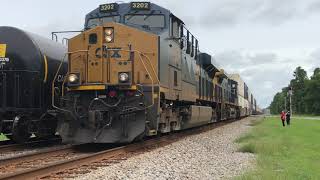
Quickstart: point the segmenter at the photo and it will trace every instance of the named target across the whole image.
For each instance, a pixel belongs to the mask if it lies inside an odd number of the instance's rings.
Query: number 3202
[[[137,9],[149,9],[149,3],[132,3],[132,8]]]
[[[115,5],[113,4],[106,4],[101,6],[101,11],[106,11],[115,10]]]

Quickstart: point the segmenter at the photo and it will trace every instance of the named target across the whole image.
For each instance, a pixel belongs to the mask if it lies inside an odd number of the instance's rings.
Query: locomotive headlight
[[[129,80],[129,74],[127,73],[120,73],[119,76],[119,81],[122,83],[128,82]]]
[[[106,36],[105,39],[107,43],[109,43],[113,41],[113,37],[111,36]]]
[[[105,40],[107,43],[111,43],[114,39],[114,29],[112,28],[105,28],[104,31],[105,36]]]
[[[79,78],[78,77],[76,74],[70,74],[68,77],[68,81],[69,83],[73,83],[77,82]]]
[[[105,34],[108,36],[111,36],[113,33],[113,29],[110,28],[105,30]]]

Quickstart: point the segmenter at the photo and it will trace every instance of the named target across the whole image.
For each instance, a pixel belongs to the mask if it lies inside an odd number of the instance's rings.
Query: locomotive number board
[[[151,8],[151,3],[149,2],[131,2],[131,10],[150,10]]]
[[[119,5],[116,3],[112,3],[108,4],[104,4],[100,5],[100,12],[106,13],[110,12],[114,12],[118,11]]]

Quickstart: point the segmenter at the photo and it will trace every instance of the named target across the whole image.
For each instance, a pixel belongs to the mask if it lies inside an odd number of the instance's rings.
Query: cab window
[[[179,38],[180,36],[180,32],[179,34],[180,29],[179,26],[180,28],[180,23],[175,19],[177,18],[171,18],[171,36],[175,38]]]
[[[97,18],[89,19],[87,24],[87,28],[94,28],[94,27],[103,25],[104,23],[111,22],[120,22],[120,16],[111,16],[107,17]]]
[[[135,25],[144,27],[149,28],[164,28],[165,26],[165,19],[164,15],[126,15],[125,18],[125,23],[129,25]]]

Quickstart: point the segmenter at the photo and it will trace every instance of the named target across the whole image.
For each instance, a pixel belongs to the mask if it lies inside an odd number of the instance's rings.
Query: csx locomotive
[[[140,139],[144,137],[186,129],[218,121],[250,115],[250,106],[240,108],[238,96],[239,86],[236,78],[232,79],[223,70],[216,67],[213,63],[213,59],[210,55],[199,51],[199,42],[196,38],[186,27],[183,21],[168,10],[155,4],[147,2],[132,2],[119,4],[115,3],[103,5],[86,15],[85,31],[79,35],[69,40],[68,47],[68,58],[69,66],[65,86],[61,86],[61,104],[54,104],[61,112],[58,124],[58,131],[64,141],[71,143],[125,143]],[[249,102],[248,96],[245,101]]]
[[[51,87],[54,76],[59,66],[61,64],[60,72],[64,75],[67,69],[66,63],[60,64],[62,58],[67,51],[66,47],[50,40],[28,32],[12,27],[0,27],[0,133],[4,134],[11,139],[17,142],[22,143],[28,140],[32,133],[39,137],[53,136],[56,132],[57,120],[51,100]],[[63,82],[63,77],[61,73],[57,81]],[[59,89],[56,89],[55,93],[59,93]],[[55,99],[57,104],[59,99]]]

